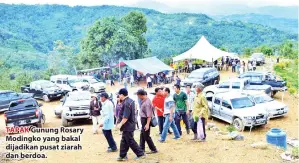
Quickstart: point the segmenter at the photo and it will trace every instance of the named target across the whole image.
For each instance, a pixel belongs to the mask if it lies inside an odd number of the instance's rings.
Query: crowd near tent
[[[154,56],[154,57],[145,58],[141,59],[131,60],[125,60],[121,62],[123,62],[129,67],[135,70],[143,73],[144,74],[154,74],[165,71],[171,71],[174,69],[164,63]]]
[[[219,49],[215,47],[208,42],[204,36],[203,35],[200,39],[192,48],[185,52],[173,58],[173,60],[174,62],[182,60],[191,59],[198,59],[203,60],[208,62],[212,62],[224,56],[227,57],[225,56],[231,57],[235,55],[232,53],[226,52]]]

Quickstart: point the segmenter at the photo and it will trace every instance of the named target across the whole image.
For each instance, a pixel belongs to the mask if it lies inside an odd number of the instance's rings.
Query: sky
[[[194,4],[240,4],[247,5],[252,7],[265,6],[299,6],[299,0],[161,0],[159,1],[157,0],[155,1],[172,7],[176,7],[185,4],[189,4],[187,5]],[[147,0],[0,0],[0,3],[15,4],[60,4],[72,6],[80,5],[85,6],[107,5],[129,6]]]

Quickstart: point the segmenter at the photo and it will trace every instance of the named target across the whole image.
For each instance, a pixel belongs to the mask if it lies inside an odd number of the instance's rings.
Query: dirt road
[[[262,127],[254,128],[251,135],[248,130],[244,131],[245,139],[244,141],[228,141],[218,140],[214,132],[210,131],[207,132],[207,143],[191,142],[192,134],[188,135],[183,130],[183,137],[179,140],[172,140],[172,135],[167,136],[167,142],[162,144],[158,142],[159,136],[157,127],[152,130],[152,137],[160,153],[153,155],[148,155],[146,159],[138,162],[151,162],[155,163],[160,162],[164,163],[173,162],[179,162],[188,163],[194,162],[217,163],[234,163],[245,162],[276,163],[282,162],[280,158],[281,150],[274,147],[271,147],[265,150],[253,149],[249,146],[252,142],[265,141],[266,133],[270,128],[278,127],[286,131],[288,138],[298,137],[298,99],[287,93],[284,96],[284,101],[289,107],[289,113],[286,117],[273,119],[266,127]],[[106,162],[114,162],[118,155],[118,153],[106,153],[107,147],[108,145],[103,134],[93,135],[91,131],[91,124],[85,123],[76,123],[73,127],[80,127],[84,129],[80,144],[84,148],[80,151],[46,151],[47,159],[29,159],[6,161],[7,162],[13,162],[32,163],[37,162],[42,163],[67,162],[74,163],[87,162],[91,163]],[[53,128],[61,126],[61,119],[54,117],[53,109],[59,104],[59,100],[55,102],[44,103],[43,110],[46,116],[46,122],[45,127],[49,128]],[[221,80],[227,79],[236,75],[229,72],[221,72]],[[226,123],[214,119],[213,121],[220,128],[225,127]],[[120,137],[117,131],[114,131],[114,137],[119,147]],[[136,162],[131,160],[135,157],[131,149],[128,154],[130,162]],[[0,128],[4,128],[4,122],[3,115],[0,115]],[[135,131],[135,137],[138,143],[139,141],[139,131]],[[281,100],[282,93],[278,93],[275,97],[276,99]],[[36,134],[43,136],[48,134]],[[116,90],[113,88],[108,88],[111,90]]]

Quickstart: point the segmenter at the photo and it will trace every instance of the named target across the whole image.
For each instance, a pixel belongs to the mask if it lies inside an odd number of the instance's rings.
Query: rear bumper
[[[6,126],[10,127],[19,126],[24,126],[33,125],[38,123],[41,121],[37,118],[35,119],[20,120],[18,121],[6,123]]]
[[[65,94],[63,93],[59,93],[57,94],[49,94],[47,95],[49,99],[59,99]]]
[[[272,87],[272,91],[287,91],[289,89],[285,86],[283,87]]]

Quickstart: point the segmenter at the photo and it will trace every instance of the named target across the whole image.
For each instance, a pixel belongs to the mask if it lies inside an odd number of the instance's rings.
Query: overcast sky
[[[175,7],[179,5],[188,4],[188,5],[193,4],[225,4],[242,4],[254,7],[255,6],[266,6],[270,5],[285,6],[292,6],[299,5],[299,0],[159,0],[161,1],[155,0],[158,2],[165,4],[169,6]],[[0,0],[0,3],[17,4],[23,3],[24,4],[61,4],[73,6],[80,5],[86,6],[105,5],[111,5],[128,6],[133,5],[141,1],[146,1],[144,0]]]

